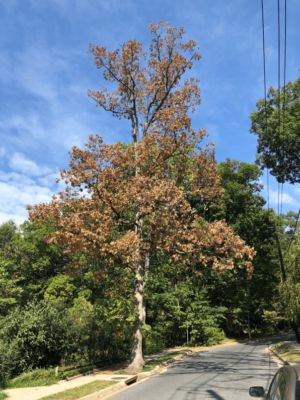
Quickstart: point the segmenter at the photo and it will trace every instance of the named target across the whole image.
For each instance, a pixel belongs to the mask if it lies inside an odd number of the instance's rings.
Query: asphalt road
[[[194,400],[198,399],[235,400],[252,399],[248,394],[249,387],[256,385],[268,387],[273,376],[278,366],[265,350],[269,343],[261,341],[244,344],[229,345],[212,349],[207,351],[196,353],[189,357],[172,365],[168,370],[143,382],[132,385],[125,390],[111,397],[110,400]]]

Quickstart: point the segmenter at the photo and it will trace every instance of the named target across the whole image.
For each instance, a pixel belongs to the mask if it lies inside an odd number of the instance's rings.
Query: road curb
[[[282,358],[275,350],[271,349],[271,346],[268,347],[269,352],[270,352],[276,357],[285,365],[290,365],[290,363]]]
[[[122,382],[119,383],[91,394],[83,397],[77,400],[104,400],[116,393],[122,391],[127,388],[130,384],[125,383],[129,380],[135,379],[135,382],[138,383],[147,379],[155,375],[157,375],[163,372],[172,364],[183,359],[188,356],[194,353],[193,351],[189,351],[181,357],[175,359],[169,360],[157,366],[152,370],[147,372],[143,372],[139,373],[135,376],[128,378]]]
[[[176,362],[181,360],[198,352],[202,350],[193,350],[189,349],[186,353],[175,358],[161,363],[160,365],[156,366],[153,370],[145,372],[138,373],[136,376],[136,383],[139,383],[149,378],[159,374],[165,371],[169,367]],[[103,400],[118,392],[125,390],[129,385],[127,384],[125,379],[124,381],[117,384],[93,393],[77,400]],[[133,380],[134,377],[128,378]],[[216,346],[211,346],[214,347]]]
[[[102,400],[106,399],[112,395],[118,392],[127,387],[125,381],[123,381],[111,386],[88,395],[81,398],[78,400]]]

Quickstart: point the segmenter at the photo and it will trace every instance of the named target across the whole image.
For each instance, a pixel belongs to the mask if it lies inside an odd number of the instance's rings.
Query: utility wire
[[[281,82],[281,34],[280,13],[280,0],[277,0],[277,67],[278,77],[277,75],[278,83],[278,125],[279,137],[281,133],[281,86],[280,88]],[[277,213],[279,216],[280,210],[280,183],[278,180],[277,190],[278,190],[277,209]]]
[[[280,43],[281,37],[280,14],[280,0],[277,0],[277,38],[278,66],[277,64],[278,72],[278,128],[279,136],[281,133],[281,77],[281,41]],[[282,252],[281,245],[278,232],[278,228],[276,225],[275,237],[277,244],[278,253],[279,261],[281,272],[281,278],[283,282],[286,281],[286,273],[283,255]],[[280,183],[278,179],[278,217],[280,212]]]
[[[281,192],[280,207],[280,214],[282,214],[283,202],[283,191],[284,183],[281,183]]]
[[[281,108],[281,34],[280,15],[280,0],[277,0],[277,26],[278,34],[277,39],[278,65],[278,104],[279,116],[278,114],[279,122],[279,128],[280,130],[281,122],[281,112],[280,114]]]
[[[286,69],[287,49],[287,0],[284,0],[284,52],[283,73],[283,105],[282,109],[283,115],[282,126],[283,138],[285,135],[286,113]],[[280,203],[281,215],[282,213],[283,193],[283,184],[282,182],[281,191],[281,205]]]
[[[264,112],[265,120],[265,125],[266,135],[268,135],[268,126],[267,105],[267,95],[266,74],[266,61],[265,40],[265,32],[264,11],[264,0],[261,0],[261,7],[262,27],[262,32],[263,52],[263,66],[264,86],[264,102],[265,114]],[[269,170],[267,167],[267,196],[268,212],[270,209],[270,202],[269,197],[270,199],[269,192]]]
[[[285,0],[284,5],[284,75],[283,80],[284,78],[283,91],[283,116],[285,116],[286,96],[286,68],[287,48],[287,0]],[[284,123],[283,126],[284,128]]]

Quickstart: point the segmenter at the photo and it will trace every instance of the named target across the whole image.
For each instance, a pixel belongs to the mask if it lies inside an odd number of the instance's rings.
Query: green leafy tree
[[[293,82],[288,82],[285,86],[280,88],[280,93],[272,87],[269,89],[266,105],[264,99],[257,101],[257,111],[251,114],[251,118],[252,122],[251,131],[258,136],[258,155],[257,160],[260,166],[269,168],[272,175],[276,177],[279,182],[300,183],[300,77]]]
[[[20,273],[16,259],[16,243],[20,237],[16,225],[11,221],[0,225],[0,315],[5,315],[19,302],[23,292],[20,282],[21,278]]]
[[[293,212],[289,212],[285,215],[281,215],[279,219],[280,225],[279,224],[282,250],[284,259],[285,273],[285,277],[281,281],[278,288],[279,293],[278,306],[280,315],[288,321],[294,330],[298,341],[300,342],[300,273],[299,275],[300,268],[300,233],[297,214]]]
[[[266,330],[264,315],[266,310],[273,311],[274,300],[278,295],[278,285],[280,278],[280,272],[275,238],[276,228],[276,219],[274,213],[264,208],[265,201],[261,194],[262,187],[260,179],[262,173],[258,165],[228,159],[219,164],[218,168],[224,193],[223,198],[209,207],[206,212],[207,218],[213,219],[217,216],[222,216],[232,227],[236,233],[255,249],[256,254],[253,260],[254,269],[251,279],[241,270],[229,271],[218,276],[208,273],[207,278],[213,304],[227,307],[225,330],[230,334],[242,335],[251,328],[257,330]]]

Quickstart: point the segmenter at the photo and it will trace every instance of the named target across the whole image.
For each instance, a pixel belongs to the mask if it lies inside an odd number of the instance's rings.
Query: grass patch
[[[147,372],[152,370],[157,366],[161,364],[175,359],[177,356],[182,355],[186,355],[187,353],[187,351],[181,350],[183,351],[178,351],[170,353],[171,354],[162,355],[150,360],[146,361],[146,364],[143,369],[144,372]]]
[[[61,379],[59,376],[55,376],[55,369],[39,369],[24,373],[12,379],[8,380],[7,385],[8,388],[12,388],[31,387],[51,385],[57,383]]]
[[[85,365],[87,366],[69,367],[60,367],[58,371],[58,375],[60,379],[66,379],[77,375],[84,374],[92,373],[93,369],[96,368],[96,365]]]
[[[76,388],[71,389],[58,393],[48,396],[42,398],[41,400],[75,400],[92,393],[105,388],[113,385],[117,383],[118,382],[109,381],[105,381],[97,380],[99,381],[92,382],[88,384],[83,385]]]
[[[0,391],[0,400],[3,400],[7,398],[8,397],[6,393]]]
[[[188,352],[188,350],[179,350],[181,351],[176,351],[168,354],[157,356],[152,358],[148,356],[145,361],[146,362],[144,368],[143,367],[143,372],[148,372],[152,370],[157,366],[161,364],[175,359],[177,356],[182,355],[186,355]],[[115,370],[114,374],[126,374],[126,369],[121,369],[116,371]]]
[[[281,342],[270,347],[273,350],[285,360],[287,361],[294,362],[300,362],[300,348],[295,346],[294,344],[286,342]]]
[[[37,369],[32,371],[26,372],[12,379],[8,380],[6,387],[11,388],[33,387],[42,386],[46,386],[54,384],[63,379],[71,378],[76,375],[91,373],[96,366],[94,365],[88,365],[84,366],[75,366],[59,367],[57,377],[55,373],[55,368],[43,369]]]

